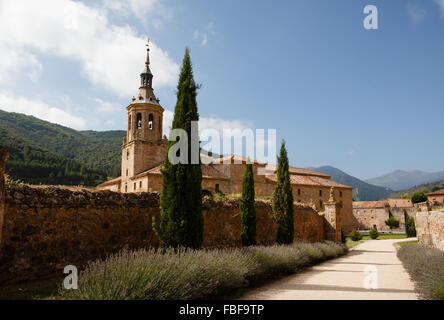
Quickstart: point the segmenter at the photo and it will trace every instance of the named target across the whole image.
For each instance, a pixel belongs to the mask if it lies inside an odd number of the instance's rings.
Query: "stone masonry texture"
[[[65,266],[71,264],[81,268],[89,261],[101,258],[124,249],[136,249],[158,246],[159,242],[152,228],[153,221],[159,221],[159,193],[123,193],[108,191],[91,192],[86,190],[73,191],[51,187],[39,188],[22,185],[6,186],[4,225],[3,224],[3,240],[0,252],[0,284],[55,277],[60,277]],[[238,200],[214,200],[205,198],[203,204],[204,226],[204,236],[203,247],[211,248],[218,247],[240,247],[240,212]],[[297,204],[294,211],[295,223],[295,241],[313,242],[325,240],[324,219],[315,209],[305,205]],[[257,221],[257,244],[269,245],[274,243],[277,228],[271,217],[272,207],[270,201],[256,201]]]

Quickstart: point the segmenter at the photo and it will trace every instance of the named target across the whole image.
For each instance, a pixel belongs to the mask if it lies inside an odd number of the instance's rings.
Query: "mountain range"
[[[0,145],[6,148],[10,155],[6,165],[7,174],[11,180],[18,180],[32,184],[57,184],[94,186],[106,180],[120,175],[121,167],[121,145],[126,132],[122,130],[97,132],[98,131],[79,131],[22,114],[16,113],[11,113],[0,110]],[[413,171],[418,174],[383,176],[389,181],[395,181],[394,177],[410,183],[395,183],[393,188],[384,185],[383,179],[377,178],[363,181],[331,166],[323,166],[309,169],[330,175],[334,181],[353,187],[353,196],[355,200],[367,201],[383,199],[389,197],[396,190],[410,184],[419,185],[423,181],[434,180],[440,180],[441,174],[429,174]],[[383,186],[374,185],[375,181]],[[410,175],[410,180],[405,177]],[[414,179],[415,175],[418,179]]]
[[[405,171],[401,170],[396,170],[396,171],[386,174],[382,176],[366,180],[367,183],[373,184],[379,186],[390,188],[396,191],[412,188],[412,187],[424,184],[435,182],[440,180],[444,180],[444,171],[436,172],[431,173],[418,170]]]
[[[315,168],[313,167],[309,169],[326,174],[331,176],[331,180],[353,187],[353,199],[356,201],[374,201],[386,198],[394,192],[391,189],[370,184],[348,174],[334,167],[330,166],[322,166]]]
[[[107,177],[117,177],[120,173],[121,152],[120,147],[126,131],[107,131],[103,132],[89,131],[79,131],[65,127],[22,114],[5,112],[0,110],[0,145],[6,148],[10,155],[6,165],[6,172],[10,179],[35,184],[58,184],[94,186],[101,182],[106,181]]]

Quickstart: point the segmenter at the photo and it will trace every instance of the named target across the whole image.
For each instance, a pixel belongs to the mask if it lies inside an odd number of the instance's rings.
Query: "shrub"
[[[424,191],[420,191],[422,192],[417,192],[412,195],[411,200],[414,203],[419,203],[427,201],[428,197],[427,198],[427,193]]]
[[[399,220],[398,220],[392,216],[388,218],[385,222],[385,223],[391,230],[395,228],[398,228],[399,226]]]
[[[203,189],[202,192],[202,197],[206,197],[213,198],[213,196],[212,192],[206,189]]]
[[[379,235],[379,232],[378,232],[376,227],[374,227],[370,229],[369,234],[370,238],[373,239],[377,239]]]
[[[317,262],[344,254],[348,250],[341,244],[326,241],[325,243],[280,245],[266,247],[262,246],[253,246],[237,249],[198,250],[184,249],[151,250],[123,251],[109,257],[105,260],[92,262],[80,273],[77,291],[60,289],[61,298],[72,299],[112,299],[116,300],[131,299],[163,300],[174,299],[205,299],[221,297],[227,295],[240,288],[248,286],[252,280],[260,280],[272,278],[292,273]]]
[[[444,252],[438,249],[432,248],[417,244],[406,244],[399,249],[397,254],[399,258],[415,283],[415,289],[424,299],[444,300]]]
[[[409,217],[406,223],[406,231],[407,237],[416,237],[416,233],[415,222],[413,218],[414,217]]]
[[[363,236],[359,231],[355,230],[353,230],[350,235],[351,240],[355,241],[359,241],[362,240]]]

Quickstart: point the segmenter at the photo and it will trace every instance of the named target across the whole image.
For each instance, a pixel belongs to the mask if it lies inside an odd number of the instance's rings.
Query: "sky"
[[[147,36],[151,42],[151,69],[154,75],[153,86],[156,94],[165,110],[165,129],[172,120],[178,75],[185,48],[190,47],[196,82],[202,84],[198,97],[201,128],[276,129],[278,148],[281,140],[285,138],[291,166],[312,167],[331,165],[361,179],[372,178],[398,169],[407,170],[417,169],[431,172],[444,170],[444,0],[331,0],[268,1],[250,0],[237,1],[179,0],[105,0],[85,1],[59,0],[0,0],[0,110],[23,113],[80,130],[126,130],[126,107],[138,92],[139,76],[144,66]],[[371,4],[378,8],[378,30],[364,29],[364,7]]]

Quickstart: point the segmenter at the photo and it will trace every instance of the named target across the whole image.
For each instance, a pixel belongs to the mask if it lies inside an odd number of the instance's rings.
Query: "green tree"
[[[169,160],[168,155],[169,150],[177,141],[168,141],[167,153],[162,171],[163,182],[160,200],[161,216],[160,226],[155,228],[163,247],[179,247],[200,248],[203,237],[202,194],[201,182],[202,180],[202,174],[199,156],[199,164],[192,164],[191,159],[191,142],[189,138],[188,149],[188,156],[187,163],[172,164]],[[177,102],[175,108],[174,117],[172,125],[172,129],[183,129],[191,139],[191,122],[199,120],[196,98],[199,86],[195,83],[188,47],[185,52],[178,84],[177,89]]]
[[[255,200],[254,180],[253,171],[253,167],[249,159],[248,159],[243,177],[242,186],[242,194],[240,202],[241,214],[241,240],[243,246],[250,246],[256,244],[256,223]]]
[[[372,227],[369,232],[369,235],[371,239],[377,239],[379,235],[379,232],[378,232],[376,227]]]
[[[398,228],[399,226],[399,220],[398,220],[392,216],[388,218],[385,222],[385,223],[391,230],[395,228]]]
[[[416,192],[412,195],[411,199],[413,203],[419,203],[427,201],[428,197],[427,198],[427,193],[424,191],[420,191],[422,192]]]
[[[406,193],[402,195],[401,198],[402,199],[410,199],[410,197],[408,193]]]
[[[413,218],[414,217],[409,217],[406,223],[406,231],[407,237],[416,237],[416,233],[415,222]]]
[[[293,203],[293,195],[290,180],[289,168],[287,152],[285,146],[285,141],[283,140],[281,145],[280,154],[278,158],[277,177],[277,182],[273,194],[273,216],[278,225],[277,236],[276,243],[283,244],[288,244],[293,242],[294,236],[294,226]]]

